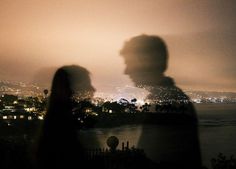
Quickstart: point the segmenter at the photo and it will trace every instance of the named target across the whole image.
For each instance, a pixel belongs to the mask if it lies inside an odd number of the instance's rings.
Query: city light
[[[39,121],[40,120],[44,120],[44,117],[42,116],[38,116]]]

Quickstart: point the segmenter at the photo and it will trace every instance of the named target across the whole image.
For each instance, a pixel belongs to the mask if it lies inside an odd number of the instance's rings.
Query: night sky
[[[169,60],[168,69],[166,75],[174,78],[178,86],[184,89],[224,91],[236,91],[236,8],[236,0],[230,0],[128,0],[49,0],[45,1],[35,0],[0,0],[0,80],[6,80],[45,83],[50,83],[51,77],[55,69],[60,66],[67,64],[77,64],[87,68],[91,73],[94,86],[98,92],[109,91],[114,91],[113,88],[119,86],[133,86],[132,82],[123,72],[125,68],[124,62],[119,52],[125,41],[134,36],[142,34],[155,35],[162,37],[168,46],[169,54]]]

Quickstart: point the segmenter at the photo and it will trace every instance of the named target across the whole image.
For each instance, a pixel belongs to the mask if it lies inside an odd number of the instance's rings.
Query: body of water
[[[203,164],[209,167],[211,158],[216,157],[220,151],[221,152],[226,155],[229,156],[233,154],[236,155],[236,104],[196,104],[195,106],[198,116],[199,121],[198,134],[199,138],[202,157]],[[110,136],[114,135],[119,138],[120,142],[118,148],[121,149],[121,143],[129,141],[130,147],[134,146],[136,147],[143,148],[148,157],[154,160],[157,160],[154,155],[156,151],[165,152],[161,149],[163,149],[163,137],[168,138],[181,138],[177,140],[179,140],[187,142],[184,134],[179,136],[179,132],[181,129],[171,127],[155,125],[126,125],[121,127],[109,128],[102,128],[92,129],[86,130],[79,132],[79,137],[84,146],[88,148],[94,148],[101,147],[107,148],[106,139]],[[169,144],[168,147],[164,147],[166,153],[172,153],[174,146]],[[140,145],[140,140],[143,142]]]

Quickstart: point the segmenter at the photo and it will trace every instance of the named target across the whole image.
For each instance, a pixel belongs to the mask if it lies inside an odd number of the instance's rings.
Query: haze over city
[[[14,1],[2,0],[0,6],[0,79],[4,80],[19,81],[43,84],[50,84],[53,73],[59,66],[71,64],[77,64],[85,67],[92,73],[92,82],[97,92],[108,92],[116,94],[118,90],[126,94],[127,87],[134,86],[129,77],[123,74],[125,67],[123,59],[119,53],[125,41],[134,36],[142,34],[162,36],[167,45],[169,53],[169,60],[166,75],[174,78],[178,86],[184,89],[203,90],[226,91],[236,92],[236,71],[235,67],[236,59],[235,55],[236,51],[235,47],[236,43],[235,21],[236,1],[232,0],[225,1],[221,0],[207,1],[202,0],[198,1],[192,0],[153,0],[145,1],[137,0],[123,1],[105,0],[99,1],[91,0],[87,1],[69,0],[54,0],[44,1],[18,0]]]

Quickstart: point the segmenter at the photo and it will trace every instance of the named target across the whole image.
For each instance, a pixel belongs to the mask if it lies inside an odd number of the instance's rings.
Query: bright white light
[[[144,100],[137,100],[137,102],[135,102],[139,105],[144,105],[145,104]]]
[[[45,118],[42,116],[38,116],[39,121],[40,120],[43,120]]]

